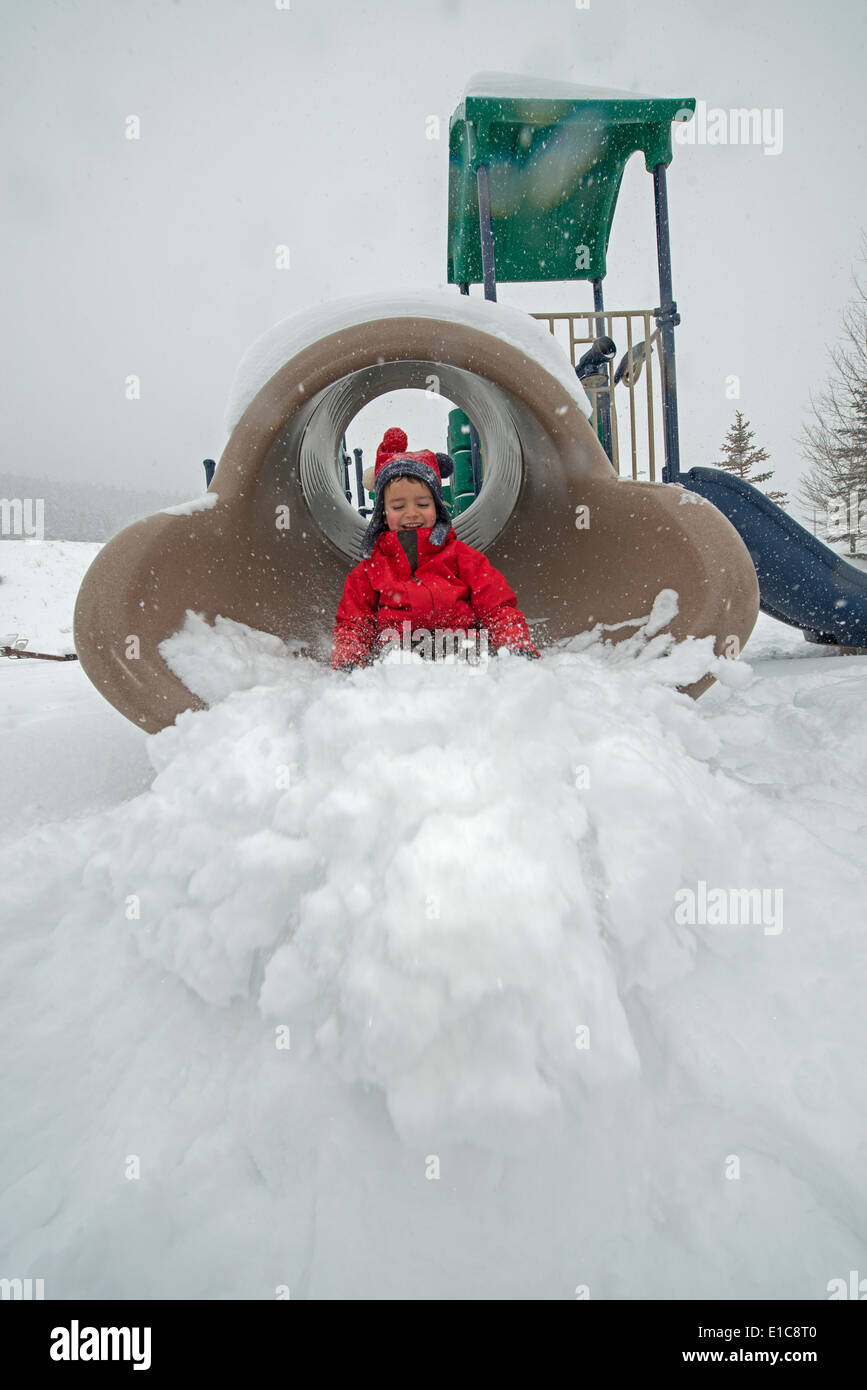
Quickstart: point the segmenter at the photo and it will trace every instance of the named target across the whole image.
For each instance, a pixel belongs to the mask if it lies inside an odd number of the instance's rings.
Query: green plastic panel
[[[453,459],[455,466],[453,481],[453,492],[456,504],[460,503],[461,498],[468,495],[470,501],[475,500],[473,489],[472,453],[469,431],[469,419],[462,410],[456,408],[449,412],[447,440],[448,452]],[[469,502],[457,506],[459,512],[465,510]]]
[[[672,161],[671,122],[688,119],[695,108],[695,98],[668,99],[553,83],[540,85],[558,93],[554,96],[488,95],[468,92],[450,119],[450,145],[447,282],[483,282],[476,173],[479,164],[488,164],[497,282],[592,280],[606,275],[606,254],[616,203],[627,159],[641,150],[648,171]]]

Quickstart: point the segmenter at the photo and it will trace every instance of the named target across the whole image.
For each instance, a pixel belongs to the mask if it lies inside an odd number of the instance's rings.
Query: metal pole
[[[680,319],[673,297],[666,174],[666,166],[660,162],[653,170],[660,300],[660,306],[653,312],[660,330],[662,347],[662,367],[661,376],[666,466],[663,471],[663,482],[678,482],[680,473],[674,330]]]
[[[602,279],[599,277],[595,277],[592,282],[594,301],[594,311],[604,311],[604,304],[602,284]],[[596,336],[603,336],[606,332],[604,318],[599,318],[595,320],[595,330]]]
[[[490,204],[489,173],[487,164],[480,164],[476,169],[480,230],[480,236],[485,300],[496,301],[496,280],[494,246]],[[478,496],[482,486],[482,459],[478,433],[470,422],[470,437],[474,496]],[[461,292],[469,295],[469,284],[465,282],[460,285]]]
[[[488,164],[479,164],[476,172],[480,225],[481,248],[484,285],[484,297],[489,300],[496,301],[496,281],[494,247],[490,201],[489,174]]]
[[[347,450],[345,434],[341,443],[341,459],[343,467],[344,488],[346,499],[351,505],[352,499],[352,494],[349,475],[349,466],[351,461]]]
[[[358,498],[358,510],[360,514],[366,515],[366,500],[364,496],[364,490],[362,478],[362,460],[363,452],[361,448],[354,448],[353,452],[355,464],[355,473]]]
[[[602,445],[610,461],[614,464],[611,421],[611,404],[609,390],[600,388],[597,393],[597,415]],[[604,308],[602,281],[599,276],[592,281],[594,300],[594,310],[601,312]],[[597,318],[595,322],[595,333],[597,337],[606,335],[605,318]],[[604,369],[610,381],[610,366],[606,363]]]
[[[482,485],[482,463],[479,436],[471,421],[470,423],[471,456],[474,494],[478,498]]]

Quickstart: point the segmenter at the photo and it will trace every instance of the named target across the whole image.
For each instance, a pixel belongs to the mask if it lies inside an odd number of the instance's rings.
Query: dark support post
[[[203,460],[203,464],[206,480],[206,488],[209,488],[215,471],[216,465],[215,461],[211,458]]]
[[[489,172],[487,164],[480,164],[476,171],[479,213],[481,249],[485,300],[496,301],[496,278],[493,234],[490,203]],[[471,422],[470,435],[474,495],[478,496],[482,486],[482,459],[478,434]],[[461,292],[469,294],[469,284],[465,282],[460,285]]]
[[[494,247],[490,202],[489,171],[487,164],[480,164],[477,169],[477,183],[482,261],[484,285],[484,297],[489,300],[496,301],[496,281]]]
[[[596,396],[598,421],[601,443],[608,458],[614,465],[611,420],[611,405],[609,389],[599,389]],[[594,310],[601,312],[604,308],[604,303],[601,277],[596,277],[592,282],[594,301]],[[605,318],[595,319],[595,335],[598,337],[606,335]],[[611,369],[606,362],[604,370],[609,381]]]
[[[470,422],[471,459],[472,465],[473,485],[474,495],[478,496],[482,486],[482,461],[479,437],[474,425]]]
[[[363,469],[362,464],[363,452],[361,448],[354,448],[353,452],[355,464],[355,473],[358,498],[358,510],[360,514],[365,515],[367,514],[366,502],[362,478]]]
[[[664,482],[678,482],[680,473],[674,330],[680,319],[673,297],[667,195],[666,168],[661,162],[653,169],[660,299],[660,307],[654,310],[655,319],[661,331],[662,353],[662,391],[666,466],[662,476]]]
[[[352,503],[352,494],[349,475],[349,466],[351,461],[347,451],[345,434],[341,444],[341,459],[343,471],[343,477],[345,497],[348,502]]]

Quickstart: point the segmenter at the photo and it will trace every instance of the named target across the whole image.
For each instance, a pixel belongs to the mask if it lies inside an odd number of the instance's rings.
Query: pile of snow
[[[218,616],[212,628],[202,616],[190,611],[181,630],[160,644],[160,652],[185,685],[209,705],[215,704],[237,691],[284,681],[287,675],[287,660],[291,651],[300,649],[303,643],[287,644],[274,635],[258,631],[238,622]]]
[[[398,296],[368,295],[348,297],[312,308],[276,324],[249,347],[239,365],[231,388],[225,423],[229,435],[257,393],[281,367],[311,344],[328,335],[376,319],[414,317],[440,320],[472,326],[514,347],[553,376],[589,419],[592,413],[590,403],[563,348],[545,326],[517,307],[460,294],[454,288],[404,293]]]
[[[788,677],[753,681],[745,664],[717,663],[706,640],[674,648],[659,631],[668,596],[632,642],[613,649],[590,633],[532,663],[502,655],[483,669],[393,660],[339,677],[240,624],[192,618],[164,650],[174,667],[213,704],[146,741],[154,782],[141,796],[99,815],[29,832],[0,854],[4,882],[2,998],[7,1054],[0,1263],[8,1274],[46,1278],[46,1297],[268,1297],[289,1286],[292,1298],[571,1297],[584,1285],[593,1297],[825,1297],[828,1280],[867,1266],[862,1018],[865,787],[864,658],[776,663]],[[768,917],[738,926],[678,920],[683,894],[742,889],[767,894]],[[728,679],[695,703],[674,688],[709,668]]]
[[[99,543],[25,540],[0,540],[0,643],[11,645],[15,636],[27,636],[29,649],[59,653],[73,651],[73,614],[75,599],[83,577],[101,547]]]

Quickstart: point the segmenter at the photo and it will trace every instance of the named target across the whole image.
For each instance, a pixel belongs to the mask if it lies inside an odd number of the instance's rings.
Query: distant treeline
[[[43,502],[44,540],[106,541],[128,524],[168,506],[176,505],[205,490],[204,473],[198,489],[192,476],[186,493],[155,490],[138,490],[96,483],[91,484],[60,480],[55,478],[0,472],[0,499]],[[4,527],[2,539],[18,539],[13,527]],[[28,512],[25,506],[25,515],[34,515],[34,507]]]

